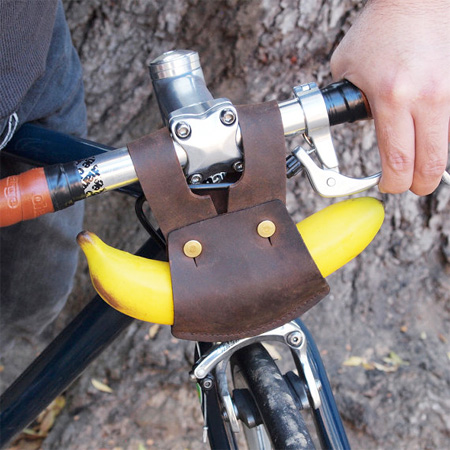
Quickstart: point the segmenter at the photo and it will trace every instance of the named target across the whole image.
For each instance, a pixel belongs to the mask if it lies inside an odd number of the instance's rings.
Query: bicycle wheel
[[[277,366],[264,347],[260,344],[253,344],[237,352],[231,359],[231,365],[234,388],[234,397],[243,427],[249,449],[312,449],[314,445],[308,432],[303,418],[288,386]],[[243,409],[247,409],[247,413],[242,413]],[[250,411],[255,407],[254,414]],[[244,400],[246,395],[249,400]],[[239,405],[244,403],[244,407]]]

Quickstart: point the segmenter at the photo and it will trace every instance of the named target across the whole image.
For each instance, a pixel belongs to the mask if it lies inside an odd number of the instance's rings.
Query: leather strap
[[[197,195],[192,192],[187,185],[183,171],[179,162],[168,130],[164,128],[129,144],[128,149],[144,193],[154,215],[157,220],[161,230],[166,237],[171,231],[199,221],[216,216],[217,212],[210,197]]]
[[[285,160],[285,146],[283,130],[278,104],[273,102],[237,107],[238,114],[244,148],[244,172],[240,180],[229,188],[228,192],[215,192],[214,203],[209,195],[196,195],[189,188],[177,157],[169,131],[165,128],[128,144],[128,149],[144,193],[163,233],[167,237],[171,231],[225,212],[233,212],[276,199],[286,202]]]
[[[253,105],[238,106],[237,108],[244,150],[244,172],[240,180],[229,188],[228,212],[236,211],[277,199],[285,203],[286,199],[286,149],[280,111],[277,102],[272,102]]]

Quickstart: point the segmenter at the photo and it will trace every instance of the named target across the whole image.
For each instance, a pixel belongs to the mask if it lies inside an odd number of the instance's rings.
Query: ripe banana
[[[125,314],[144,321],[172,325],[174,319],[172,287],[169,264],[136,256],[109,246],[100,240],[95,234],[85,231],[78,235],[77,240],[87,258],[93,284],[97,292],[109,305]],[[362,252],[375,236],[382,224],[384,217],[384,209],[381,201],[368,197],[347,200],[334,204],[314,214],[300,222],[297,227],[311,255],[322,275],[326,277]]]
[[[84,230],[76,238],[87,259],[92,283],[98,294],[112,307],[129,316],[146,321],[169,325],[173,323],[173,299],[169,263],[144,258],[119,250],[107,245],[93,233]]]

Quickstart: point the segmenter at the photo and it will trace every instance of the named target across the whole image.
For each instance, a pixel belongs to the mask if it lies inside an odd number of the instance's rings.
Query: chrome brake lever
[[[355,194],[366,190],[375,186],[379,183],[381,176],[381,172],[365,178],[352,178],[341,174],[331,169],[322,169],[317,166],[313,160],[303,148],[297,147],[292,153],[301,164],[305,170],[312,186],[315,191],[320,195],[327,198],[341,197]]]
[[[302,109],[305,120],[305,126],[306,130],[304,134],[310,145],[315,149],[323,167],[329,169],[339,172],[338,165],[339,165],[332,139],[327,108],[321,92],[316,83],[308,83],[303,85],[294,87],[294,93]]]
[[[332,139],[328,114],[324,99],[320,90],[315,83],[308,83],[294,88],[294,92],[304,114],[305,131],[304,136],[311,147],[310,153],[301,147],[297,147],[292,153],[300,164],[301,168],[305,170],[313,188],[319,195],[329,198],[346,196],[355,194],[376,186],[381,178],[381,172],[362,178],[356,178],[348,177],[339,173],[339,164]],[[450,185],[450,173],[446,170],[441,178],[443,183]],[[321,166],[320,168],[308,154],[315,151]],[[298,172],[297,168],[292,174]]]
[[[445,171],[442,177],[442,180],[445,184],[450,185],[450,173],[447,171]]]
[[[305,118],[306,131],[305,138],[317,155],[322,167],[318,166],[309,155],[307,151],[301,147],[297,147],[292,153],[306,172],[313,188],[320,195],[324,197],[340,197],[355,194],[377,185],[381,177],[381,173],[361,179],[348,177],[339,173],[339,163],[332,140],[327,109],[321,92],[315,83],[310,83],[294,88],[294,92],[302,108]]]

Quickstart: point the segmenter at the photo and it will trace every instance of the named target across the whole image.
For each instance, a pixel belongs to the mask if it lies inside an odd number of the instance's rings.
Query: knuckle
[[[381,83],[379,87],[378,94],[379,98],[383,100],[387,104],[398,106],[405,105],[411,98],[412,93],[414,92],[412,88],[406,83],[401,81],[397,78],[393,78],[389,79],[385,79],[383,83]]]
[[[443,159],[429,159],[426,163],[417,168],[415,172],[423,179],[434,179],[442,176],[446,168],[446,161]]]
[[[392,171],[397,172],[405,172],[411,170],[414,166],[414,157],[406,153],[396,150],[391,150],[386,153],[386,162]]]
[[[444,83],[437,80],[431,80],[419,88],[418,87],[416,97],[420,102],[423,106],[423,104],[435,107],[439,107],[442,105],[447,105],[450,98],[450,88],[448,82]]]

